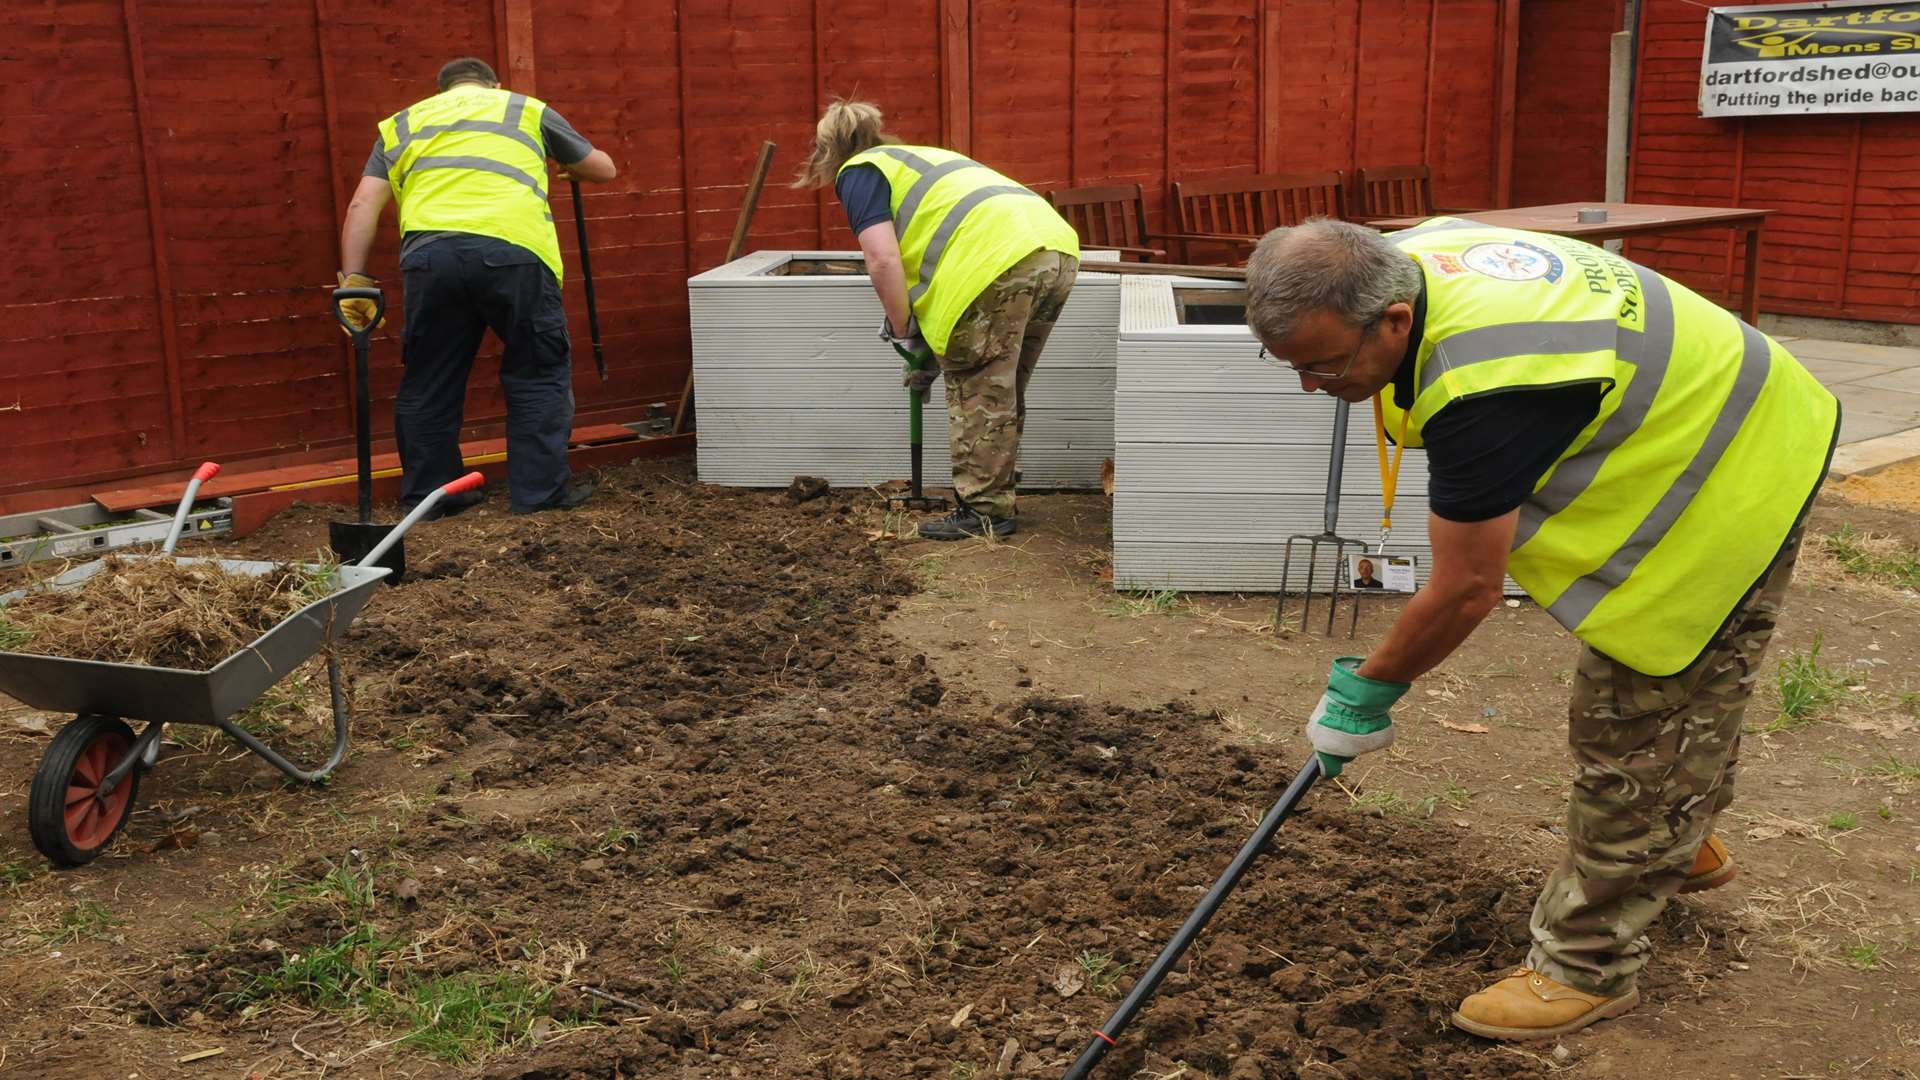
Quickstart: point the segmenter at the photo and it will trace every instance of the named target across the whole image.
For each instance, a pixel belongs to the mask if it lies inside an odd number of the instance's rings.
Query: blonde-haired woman
[[[956,511],[919,525],[920,536],[943,540],[986,535],[1002,537],[1015,532],[1015,467],[1024,420],[1026,386],[1076,278],[1079,250],[1077,234],[1041,196],[952,150],[902,144],[885,130],[882,112],[869,102],[834,101],[817,125],[815,147],[795,187],[822,187],[833,184],[864,254],[869,275],[886,313],[881,336],[924,357],[937,358],[947,393]],[[924,376],[908,383],[923,395],[932,382],[932,365],[924,365]]]

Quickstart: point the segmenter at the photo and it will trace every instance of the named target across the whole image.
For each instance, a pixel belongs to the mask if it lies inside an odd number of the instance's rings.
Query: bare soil
[[[1358,641],[1272,634],[1270,598],[1123,598],[1105,586],[1106,504],[1099,495],[1026,498],[1015,543],[939,545],[888,539],[873,495],[838,493],[796,504],[784,494],[701,488],[681,465],[613,471],[582,512],[517,519],[488,506],[414,534],[407,582],[374,598],[342,649],[354,685],[356,749],[331,785],[298,789],[221,738],[185,729],[141,790],[141,810],[107,858],[77,872],[50,872],[24,839],[25,792],[44,733],[65,718],[0,710],[0,1047],[0,1076],[457,1076],[493,1078],[1059,1076],[1305,759],[1298,728],[1334,655],[1361,651],[1390,621],[1391,601],[1368,607]],[[1839,698],[1803,725],[1780,726],[1772,665],[1750,721],[1742,799],[1722,827],[1743,870],[1731,887],[1674,904],[1657,928],[1640,1010],[1561,1043],[1503,1048],[1447,1027],[1456,1000],[1522,958],[1533,891],[1558,854],[1567,768],[1560,721],[1574,644],[1529,604],[1505,609],[1402,710],[1400,744],[1316,790],[1099,1074],[1104,1077],[1367,1077],[1920,1075],[1914,916],[1920,908],[1920,778],[1887,764],[1920,763],[1912,690],[1920,597],[1815,555],[1804,570],[1772,661],[1812,648],[1846,672]],[[364,989],[413,1000],[429,982],[509,980],[543,994],[508,1046],[472,1038],[436,1058],[418,1016],[286,975],[350,943]],[[323,542],[328,509],[296,509],[233,549],[251,557],[298,558]],[[312,696],[291,692],[277,737],[320,749]],[[1815,528],[1870,527],[1898,552],[1897,531],[1832,500]]]

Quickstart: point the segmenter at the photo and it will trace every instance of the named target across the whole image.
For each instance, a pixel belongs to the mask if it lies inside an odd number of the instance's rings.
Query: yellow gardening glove
[[[355,299],[342,302],[340,306],[346,317],[356,328],[365,329],[374,317],[377,307],[373,300]],[[337,272],[338,287],[379,288],[379,280],[363,272]],[[383,316],[375,330],[384,326],[386,321]],[[344,327],[342,332],[352,336],[351,332]]]

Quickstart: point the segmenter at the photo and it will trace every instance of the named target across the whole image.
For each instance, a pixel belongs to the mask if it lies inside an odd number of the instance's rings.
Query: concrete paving
[[[1897,446],[1911,447],[1915,440],[1896,438],[1920,428],[1920,348],[1867,344],[1811,338],[1779,337],[1780,341],[1841,400],[1843,412],[1840,442],[1844,448],[1887,440],[1877,450],[1890,451]],[[1878,467],[1892,462],[1879,460],[1885,452],[1863,455]],[[1863,457],[1859,454],[1851,454],[1848,461]],[[1842,462],[1837,456],[1836,471],[1840,471]],[[1909,448],[1903,456],[1913,455]]]

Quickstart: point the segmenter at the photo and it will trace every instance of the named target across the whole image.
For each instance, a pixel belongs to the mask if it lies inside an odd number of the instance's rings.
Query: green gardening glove
[[[1410,689],[1410,684],[1376,680],[1356,674],[1361,657],[1340,657],[1333,662],[1327,688],[1308,721],[1307,734],[1318,756],[1324,777],[1337,777],[1346,763],[1363,753],[1386,748],[1394,739],[1389,709]]]

